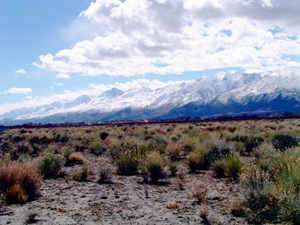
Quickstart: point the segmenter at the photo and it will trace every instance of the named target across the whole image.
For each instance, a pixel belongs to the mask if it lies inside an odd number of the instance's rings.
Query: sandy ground
[[[226,179],[217,179],[212,177],[211,172],[203,171],[198,174],[186,174],[180,186],[180,181],[178,178],[169,176],[161,180],[159,184],[143,183],[143,179],[141,175],[127,176],[113,175],[110,183],[101,184],[97,182],[97,174],[90,175],[87,182],[78,182],[73,179],[72,174],[81,166],[77,165],[70,167],[65,167],[64,170],[68,176],[61,178],[45,180],[42,185],[41,190],[41,197],[34,201],[23,204],[18,204],[3,206],[0,210],[0,224],[25,224],[29,214],[35,213],[36,215],[32,223],[37,224],[202,224],[246,224],[245,219],[236,217],[231,214],[231,206],[239,194],[237,189],[237,185]],[[208,189],[201,203],[193,195],[197,189],[201,190]],[[207,220],[200,217],[200,211],[205,212],[207,216]],[[97,167],[90,159],[89,163],[91,167]]]

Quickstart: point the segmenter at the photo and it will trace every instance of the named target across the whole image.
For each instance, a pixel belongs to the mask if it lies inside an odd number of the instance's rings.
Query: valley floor
[[[32,223],[37,224],[198,224],[202,223],[207,224],[246,224],[246,219],[235,217],[231,214],[231,207],[235,200],[239,196],[237,184],[233,183],[227,179],[217,179],[213,178],[209,171],[204,171],[198,174],[187,174],[182,181],[175,177],[170,177],[160,180],[158,184],[147,183],[143,183],[143,179],[140,175],[128,176],[113,175],[111,182],[102,184],[98,183],[96,175],[90,175],[87,182],[80,182],[73,180],[71,175],[81,166],[77,165],[70,167],[65,167],[64,170],[67,176],[61,178],[45,180],[42,185],[41,190],[41,195],[37,200],[21,204],[16,204],[4,206],[0,209],[0,224],[24,224],[28,218],[30,214],[36,213],[36,216]],[[202,202],[198,202],[192,195],[198,188],[207,189],[206,195]],[[91,167],[96,166],[96,160],[90,156],[88,163]],[[206,214],[207,220],[200,218],[200,212]]]

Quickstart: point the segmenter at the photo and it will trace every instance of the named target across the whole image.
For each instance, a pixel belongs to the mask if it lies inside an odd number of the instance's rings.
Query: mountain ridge
[[[178,118],[179,116],[206,117],[225,114],[235,115],[245,113],[260,113],[283,112],[282,110],[298,113],[300,110],[300,69],[296,68],[286,68],[273,71],[262,72],[258,73],[226,72],[220,72],[210,77],[205,77],[188,81],[179,82],[154,90],[144,87],[137,89],[127,91],[123,91],[117,88],[110,89],[97,96],[91,96],[83,95],[71,101],[57,101],[50,104],[28,108],[17,109],[7,113],[0,115],[0,123],[7,125],[13,124],[14,125],[26,122],[51,123],[76,122],[89,122],[109,120],[145,119],[166,118]]]

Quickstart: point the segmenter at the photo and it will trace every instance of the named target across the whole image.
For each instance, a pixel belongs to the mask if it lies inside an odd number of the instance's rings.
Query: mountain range
[[[13,110],[7,113],[0,115],[0,123],[6,125],[16,125],[30,122],[37,123],[89,122],[100,121],[146,119],[168,119],[177,118],[182,116],[201,117],[207,117],[220,116],[224,114],[232,115],[247,114],[260,114],[289,112],[296,113],[300,113],[300,69],[296,68],[285,68],[273,71],[254,73],[230,72],[220,72],[210,77],[180,82],[154,90],[144,87],[137,89],[126,91],[113,88],[97,96],[91,96],[83,95],[71,101],[57,101],[52,103],[34,107],[30,107]]]

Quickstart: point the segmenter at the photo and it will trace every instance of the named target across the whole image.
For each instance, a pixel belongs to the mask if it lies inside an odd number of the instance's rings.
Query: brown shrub
[[[38,172],[37,167],[33,163],[28,161],[24,162],[15,161],[8,164],[3,164],[0,169],[0,191],[4,196],[6,201],[10,203],[24,202],[28,201],[33,200],[39,195],[39,189],[41,185],[42,177]]]
[[[54,141],[54,137],[50,135],[43,132],[41,133],[35,133],[31,136],[30,140],[31,144],[35,144],[33,143],[40,144],[49,144],[53,142]]]
[[[69,161],[71,165],[74,164],[83,164],[85,161],[83,157],[83,156],[78,153],[72,153],[68,158]]]
[[[180,153],[183,149],[183,146],[181,144],[172,142],[168,144],[167,143],[166,150],[167,152],[171,158],[171,159],[175,159],[179,157]]]

